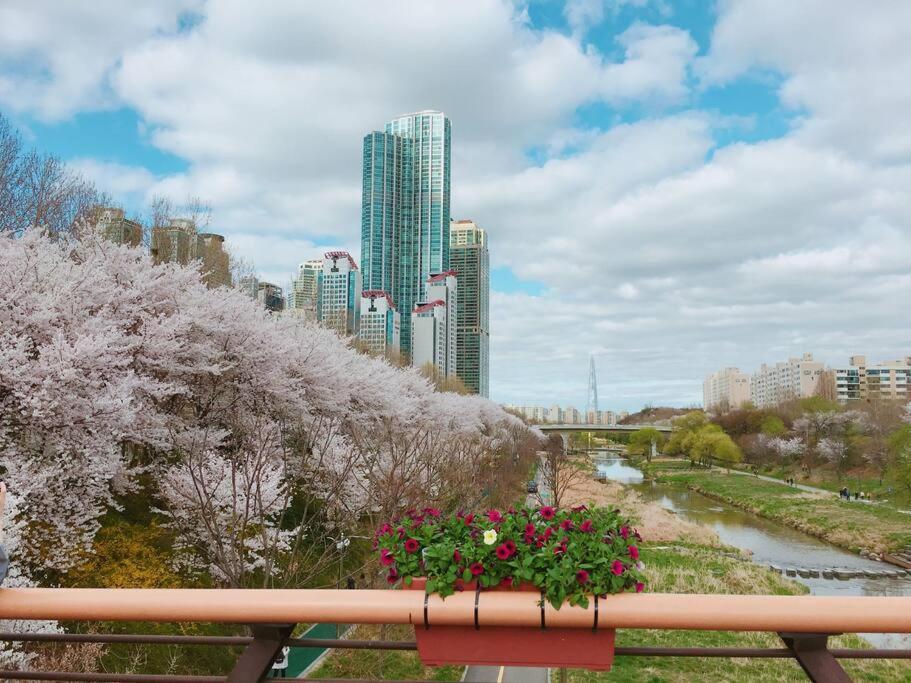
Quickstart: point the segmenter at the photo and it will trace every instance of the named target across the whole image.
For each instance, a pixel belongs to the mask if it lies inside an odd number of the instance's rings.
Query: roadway
[[[467,682],[486,683],[547,683],[549,679],[548,668],[538,668],[491,666],[469,666],[462,680]]]

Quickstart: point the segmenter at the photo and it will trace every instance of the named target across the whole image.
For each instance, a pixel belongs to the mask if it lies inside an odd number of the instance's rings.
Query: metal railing
[[[911,649],[828,649],[829,635],[860,632],[911,633],[911,597],[869,597],[624,594],[601,598],[599,610],[564,605],[559,611],[541,602],[537,593],[509,592],[482,593],[477,605],[475,593],[458,593],[445,599],[415,591],[330,590],[128,589],[0,589],[0,619],[142,622],[203,622],[249,624],[251,636],[215,636],[0,633],[0,641],[80,643],[244,646],[232,671],[226,676],[191,676],[33,671],[0,671],[0,679],[63,681],[121,681],[133,683],[168,681],[194,683],[247,683],[264,680],[282,646],[358,649],[415,650],[414,641],[311,639],[290,637],[296,623],[321,621],[355,624],[407,624],[423,626],[538,627],[546,620],[547,628],[604,629],[653,629],[776,632],[782,638],[783,648],[732,648],[616,647],[615,656],[794,658],[812,681],[850,681],[837,659],[911,659]]]

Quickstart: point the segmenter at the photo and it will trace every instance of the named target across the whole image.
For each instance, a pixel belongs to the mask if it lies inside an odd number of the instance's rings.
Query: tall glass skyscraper
[[[362,249],[361,258],[364,289],[388,291],[401,314],[402,326],[401,334],[402,352],[410,357],[411,329],[411,312],[415,303],[422,298],[424,285],[430,274],[449,270],[450,180],[451,127],[449,119],[441,111],[423,111],[398,117],[385,125],[385,130],[372,132],[365,136],[363,151]]]

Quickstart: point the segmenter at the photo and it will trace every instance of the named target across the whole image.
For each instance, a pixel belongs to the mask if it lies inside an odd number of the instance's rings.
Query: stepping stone
[[[821,575],[820,574],[819,570],[815,569],[809,569],[807,570],[809,578],[817,578]]]
[[[772,571],[777,574],[782,574],[783,572],[782,568],[775,565],[770,565],[769,568]]]
[[[837,579],[842,580],[848,580],[854,576],[854,572],[849,570],[841,569],[837,569],[834,573]]]
[[[826,579],[833,579],[835,575],[835,570],[834,570],[830,568],[827,568],[822,570],[822,577]]]
[[[808,569],[804,568],[797,568],[797,573],[800,577],[805,578],[809,578],[810,576],[810,572]]]
[[[785,569],[786,576],[793,577],[797,575],[797,570],[794,568],[789,567]]]

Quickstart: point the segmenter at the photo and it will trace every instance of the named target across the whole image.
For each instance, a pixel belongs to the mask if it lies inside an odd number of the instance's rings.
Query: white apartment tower
[[[457,375],[457,321],[458,309],[457,280],[455,271],[447,271],[431,274],[426,283],[424,301],[417,304],[412,315],[412,322],[423,320],[418,326],[412,328],[412,366],[422,367],[429,362],[438,368],[440,373],[445,377]],[[427,354],[432,350],[434,354],[432,358]],[[428,322],[432,317],[434,324]],[[439,311],[440,305],[445,310]]]
[[[362,292],[360,303],[360,314],[358,338],[368,351],[383,355],[398,354],[400,349],[401,316],[395,307],[389,294],[382,290],[367,290]]]
[[[787,401],[816,395],[820,388],[820,379],[826,371],[823,363],[813,360],[812,353],[805,353],[799,358],[791,358],[786,362],[779,362],[772,366],[763,364],[759,370],[752,375],[750,383],[750,396],[754,405],[761,408],[774,406]]]
[[[725,410],[739,408],[745,403],[751,400],[750,385],[750,379],[748,375],[742,372],[737,368],[729,367],[718,371],[706,377],[703,383],[703,405],[706,410]]]
[[[428,302],[421,302],[416,305],[411,315],[411,362],[414,367],[422,368],[430,364],[440,376],[446,376],[448,368],[446,353],[448,347],[447,326],[447,306],[444,300],[435,300]]]
[[[356,333],[358,322],[361,293],[361,275],[353,258],[346,251],[331,251],[324,255],[321,269],[318,273],[317,290],[317,319],[323,325],[334,330],[341,336],[352,335]]]

